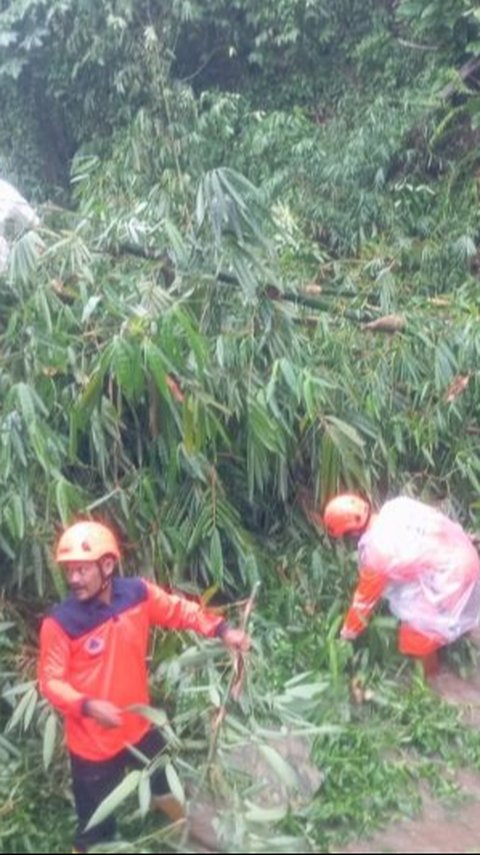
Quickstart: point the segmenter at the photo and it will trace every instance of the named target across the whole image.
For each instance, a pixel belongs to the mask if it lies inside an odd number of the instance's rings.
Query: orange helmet
[[[349,533],[360,532],[365,528],[369,518],[371,509],[368,501],[359,496],[352,494],[342,494],[337,496],[328,502],[324,510],[323,521],[325,527],[329,535],[337,538]]]
[[[55,558],[58,563],[73,561],[96,561],[107,555],[113,555],[116,559],[120,559],[120,551],[116,538],[107,526],[97,522],[87,521],[81,521],[67,528],[61,536],[57,545]]]

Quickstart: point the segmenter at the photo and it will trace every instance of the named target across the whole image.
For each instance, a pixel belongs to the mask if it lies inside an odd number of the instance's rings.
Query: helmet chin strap
[[[101,559],[96,563],[99,569],[101,581],[101,585],[98,591],[95,595],[96,598],[105,591],[111,584],[112,578],[112,574],[106,575],[103,569]]]
[[[358,538],[362,536],[366,531],[369,525],[372,515],[372,506],[369,504],[367,517],[361,527],[355,528],[348,531],[346,535],[351,537]]]
[[[100,571],[102,582],[101,586],[99,590],[99,594],[106,590],[111,583],[111,576],[106,577],[102,569],[100,567]]]
[[[366,531],[371,520],[372,516],[372,507],[371,503],[369,503],[368,508],[368,515],[362,530],[362,533]]]

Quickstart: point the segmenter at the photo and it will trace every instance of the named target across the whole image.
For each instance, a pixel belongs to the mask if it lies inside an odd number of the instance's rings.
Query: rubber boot
[[[441,667],[438,650],[436,650],[421,658],[421,662],[425,679],[429,681],[438,676]]]
[[[186,817],[186,807],[171,794],[167,794],[159,796],[152,796],[152,807],[154,810],[162,812],[172,823],[177,823],[185,821]]]

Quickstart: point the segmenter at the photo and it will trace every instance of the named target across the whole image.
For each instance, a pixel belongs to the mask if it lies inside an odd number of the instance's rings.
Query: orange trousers
[[[398,636],[398,649],[403,654],[422,658],[427,656],[446,644],[445,639],[438,635],[421,633],[406,623],[400,625]]]

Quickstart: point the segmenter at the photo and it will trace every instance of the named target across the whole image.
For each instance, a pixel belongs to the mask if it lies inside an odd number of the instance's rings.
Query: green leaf
[[[104,374],[105,372],[103,368],[97,367],[93,372],[90,377],[72,412],[72,418],[79,427],[83,428],[88,421],[90,415],[93,408],[99,402],[103,386]]]
[[[19,724],[21,723],[25,730],[31,720],[37,701],[37,692],[35,684],[27,683],[29,687],[17,705],[11,717],[7,723],[5,732],[9,732]]]
[[[92,295],[87,301],[83,309],[81,321],[85,325],[95,312],[96,308],[100,303],[103,298],[99,295]]]
[[[25,533],[25,525],[24,508],[22,500],[18,494],[14,494],[11,498],[12,517],[14,522],[14,531],[15,535],[18,540],[23,540]]]
[[[56,481],[55,490],[56,502],[61,520],[65,524],[69,521],[70,511],[68,483],[62,478]]]
[[[54,753],[56,741],[57,727],[57,718],[56,713],[52,711],[49,715],[46,722],[43,739],[43,760],[44,768],[47,769],[50,765]]]
[[[152,374],[159,392],[167,401],[171,402],[171,393],[168,387],[166,380],[168,372],[165,364],[163,355],[160,349],[149,340],[144,342],[144,353],[146,365],[148,369]]]
[[[245,818],[249,821],[260,824],[268,824],[278,822],[285,818],[288,812],[288,808],[286,806],[282,806],[270,808],[261,807],[251,802],[247,798],[245,805],[247,809],[245,813]]]
[[[185,793],[179,777],[173,764],[167,763],[165,767],[165,772],[169,788],[172,794],[181,805],[185,804]]]
[[[20,411],[26,425],[30,427],[36,421],[36,401],[33,391],[28,384],[21,382],[16,385],[15,390]]]
[[[140,813],[142,817],[146,816],[150,808],[151,802],[151,794],[150,777],[146,772],[142,771],[139,783],[138,790]]]
[[[217,528],[215,528],[212,534],[210,544],[210,562],[213,578],[220,583],[223,578],[223,553],[220,534]]]
[[[112,348],[111,361],[111,367],[123,392],[125,393],[126,397],[132,400],[137,400],[140,396],[144,389],[144,378],[141,365],[139,348],[123,338],[118,336],[114,339]]]
[[[27,283],[35,274],[40,254],[43,250],[45,245],[35,231],[28,231],[15,242],[10,252],[9,259],[9,274],[11,279],[15,282]]]
[[[142,779],[142,773],[138,770],[131,770],[121,782],[101,803],[91,817],[86,827],[87,831],[99,824],[105,819],[136,790]]]
[[[128,707],[128,711],[144,717],[145,718],[157,727],[161,729],[168,723],[168,719],[166,713],[162,710],[145,705],[135,704]]]
[[[296,773],[290,765],[274,748],[269,745],[260,745],[258,749],[281,781],[288,787],[292,789],[298,789],[298,779]]]

